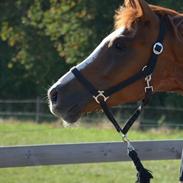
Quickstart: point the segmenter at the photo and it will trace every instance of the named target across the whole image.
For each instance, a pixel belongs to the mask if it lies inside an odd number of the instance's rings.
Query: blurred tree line
[[[38,0],[2,0],[0,3],[0,99],[11,98],[34,98],[38,96],[44,97],[49,86],[54,82],[72,66],[82,61],[96,46],[102,39],[113,30],[113,18],[115,11],[123,2],[122,0]],[[152,104],[164,105],[167,102],[175,106],[183,106],[183,99],[179,98],[175,95],[166,94],[155,97]],[[162,5],[168,7],[181,11],[183,10],[183,0],[165,0],[148,0],[149,3]]]

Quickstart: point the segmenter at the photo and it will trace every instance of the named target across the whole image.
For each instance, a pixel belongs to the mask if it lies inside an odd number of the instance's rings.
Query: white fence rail
[[[126,144],[121,142],[107,142],[105,143],[95,143],[73,144],[66,144],[48,145],[24,146],[0,147],[0,168],[15,167],[31,166],[46,165],[71,164],[86,163],[111,162],[122,161],[129,161],[126,150]],[[169,140],[165,141],[142,141],[132,142],[142,160],[161,160],[180,159],[182,151],[183,144],[183,140]]]

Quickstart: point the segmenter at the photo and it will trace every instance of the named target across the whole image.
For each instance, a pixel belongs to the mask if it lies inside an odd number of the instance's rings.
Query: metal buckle
[[[127,134],[122,134],[122,138],[123,142],[129,142],[129,140],[127,136]]]
[[[163,52],[164,48],[162,44],[163,43],[158,42],[154,44],[153,49],[154,54],[159,55]]]
[[[135,150],[135,149],[131,143],[127,136],[127,134],[122,134],[122,139],[124,143],[127,143],[127,147],[128,151],[132,151]]]
[[[145,91],[146,93],[148,89],[149,91],[149,89],[153,92],[154,91],[153,87],[150,83],[150,82],[152,79],[152,75],[147,75],[149,76],[145,77],[145,79],[147,86],[145,87]]]
[[[149,89],[153,92],[154,90],[153,86],[148,86],[150,87],[145,87],[145,90],[146,94]]]
[[[104,91],[100,91],[99,89],[98,94],[97,96],[93,96],[93,97],[98,104],[100,104],[99,97],[102,97],[104,99],[102,100],[106,102],[109,97],[107,97],[104,95]]]
[[[150,83],[152,79],[152,74],[149,75],[145,77],[146,85],[145,90],[144,88],[145,92],[146,94],[147,92],[147,90],[151,90],[153,93],[154,89],[153,87]],[[144,66],[142,70],[143,71],[148,67],[146,66]]]

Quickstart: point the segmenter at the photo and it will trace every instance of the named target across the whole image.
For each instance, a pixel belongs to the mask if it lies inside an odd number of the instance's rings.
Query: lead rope
[[[144,168],[144,167],[135,149],[132,145],[130,141],[128,139],[127,144],[127,148],[128,156],[130,157],[134,164],[136,168],[137,172],[137,178],[136,183],[150,183],[150,181],[153,177],[151,171],[147,170],[149,169]]]
[[[150,75],[145,78],[146,83],[145,92],[145,97],[141,104],[134,113],[126,122],[123,128],[121,128],[117,121],[116,121],[112,112],[108,107],[105,101],[103,100],[99,100],[101,106],[108,119],[111,121],[118,133],[119,133],[122,135],[122,139],[127,145],[127,153],[133,162],[137,171],[137,178],[136,183],[150,183],[150,181],[153,177],[150,171],[144,167],[139,157],[137,152],[130,141],[127,137],[127,134],[129,130],[137,119],[141,113],[144,107],[148,102],[150,97],[151,96],[153,91],[153,87],[150,84],[151,79],[151,75]]]

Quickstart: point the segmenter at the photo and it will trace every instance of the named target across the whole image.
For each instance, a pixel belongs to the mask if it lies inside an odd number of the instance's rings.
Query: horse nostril
[[[55,88],[51,90],[53,91],[50,92],[50,99],[53,104],[55,104],[57,102],[58,94],[57,90]]]

